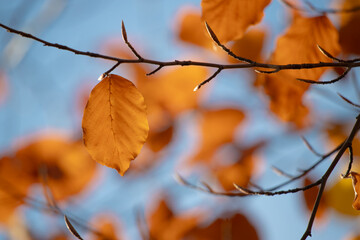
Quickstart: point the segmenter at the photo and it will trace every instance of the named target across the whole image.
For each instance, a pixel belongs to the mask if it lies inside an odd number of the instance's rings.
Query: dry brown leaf
[[[229,143],[233,141],[236,127],[243,121],[245,117],[244,113],[237,109],[218,109],[216,110],[211,110],[203,111],[201,115],[199,120],[200,134],[200,143],[195,156],[191,158],[191,163],[199,162],[207,162],[211,160],[213,155],[219,147],[224,144]]]
[[[112,74],[104,78],[100,83],[95,86],[90,95],[89,100],[85,109],[82,123],[84,143],[93,159],[102,164],[115,169],[123,176],[130,165],[130,161],[136,158],[146,140],[149,129],[146,114],[146,108],[143,97],[133,84],[125,78]]]
[[[360,174],[356,172],[351,172],[352,183],[355,195],[354,200],[352,206],[355,210],[360,210],[360,201],[359,197],[360,191]]]
[[[329,61],[330,60],[317,49],[317,44],[334,56],[340,53],[340,48],[338,42],[338,33],[336,29],[326,16],[307,18],[299,15],[295,15],[292,23],[284,35],[278,38],[275,50],[269,62],[276,64],[287,64],[292,63],[296,64],[305,63],[312,63]],[[318,80],[325,70],[324,68],[316,68],[318,69],[296,70],[288,70],[273,74],[261,75],[262,79],[258,79],[257,85],[263,85],[266,93],[270,98],[270,109],[282,120],[288,122],[293,122],[299,128],[306,126],[308,123],[307,115],[309,111],[302,101],[303,96],[309,87],[309,84],[303,83],[295,80],[295,78],[301,78],[305,79]]]
[[[244,34],[247,28],[251,25],[258,24],[256,23],[260,22],[263,16],[263,11],[265,7],[269,4],[271,0],[254,0],[250,1],[246,0],[202,0],[201,7],[202,5],[202,17],[204,21],[206,21],[215,33],[220,41],[220,42],[225,43],[229,41],[240,39]]]
[[[198,227],[188,234],[188,239],[205,240],[216,240],[221,239],[236,240],[240,239],[253,240],[258,240],[259,237],[255,228],[244,215],[240,214],[236,214],[229,218],[221,218],[217,219],[208,226],[203,228]]]

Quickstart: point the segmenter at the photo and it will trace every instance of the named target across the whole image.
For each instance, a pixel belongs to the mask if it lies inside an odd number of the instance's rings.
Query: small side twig
[[[230,56],[237,60],[238,60],[251,64],[255,63],[255,62],[249,59],[238,56],[234,53],[228,48],[225,45],[221,44],[221,43],[214,32],[210,27],[206,21],[205,24],[205,25],[208,32],[213,41],[221,48]]]
[[[349,148],[349,157],[350,157],[349,161],[348,168],[345,174],[341,174],[341,177],[344,178],[349,178],[350,173],[351,171],[353,160],[353,150],[352,145],[349,145],[348,150]]]
[[[339,93],[337,93],[343,100],[355,107],[360,108],[360,105],[358,104],[353,103],[353,102],[346,98],[342,95]]]
[[[342,79],[350,72],[351,68],[352,67],[348,67],[344,73],[343,73],[338,77],[332,80],[326,81],[318,81],[307,79],[296,78],[296,80],[311,84],[320,84],[324,85],[327,84],[331,84],[337,82]]]
[[[278,168],[274,166],[272,166],[271,169],[277,174],[281,176],[283,176],[287,178],[290,178],[291,179],[295,177],[291,175]]]
[[[142,60],[143,58],[135,49],[128,40],[125,26],[123,20],[122,23],[122,34],[124,42],[126,43],[129,48],[133,53],[139,60]]]
[[[83,239],[80,235],[76,230],[69,220],[65,214],[64,217],[65,223],[70,233],[78,239],[83,240]]]
[[[335,61],[340,62],[347,62],[343,60],[335,57],[328,52],[319,45],[317,43],[317,46],[321,53],[327,57]]]
[[[154,74],[160,70],[165,66],[163,65],[159,65],[157,68],[149,73],[145,74],[148,76],[149,76],[153,74]]]
[[[317,152],[308,141],[304,136],[301,136],[301,138],[310,151],[315,154],[315,155],[319,157],[323,157],[324,155]]]
[[[198,90],[204,85],[209,82],[217,76],[223,69],[224,68],[219,67],[217,71],[213,73],[210,77],[199,84],[195,87],[193,91],[197,91]]]

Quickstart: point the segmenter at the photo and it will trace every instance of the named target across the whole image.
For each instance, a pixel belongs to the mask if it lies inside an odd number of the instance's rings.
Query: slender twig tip
[[[192,90],[195,92],[200,89],[200,87],[202,86],[198,85]]]
[[[233,185],[236,189],[242,193],[247,195],[251,193],[246,189],[237,185],[236,183],[233,183]]]
[[[106,76],[106,74],[104,73],[100,75],[98,79],[98,81],[102,81]]]
[[[213,41],[219,45],[221,44],[219,40],[214,32],[210,27],[206,21],[205,24],[205,25],[208,32],[210,36],[213,40]]]
[[[123,20],[122,23],[122,34],[124,42],[128,42],[126,30]]]

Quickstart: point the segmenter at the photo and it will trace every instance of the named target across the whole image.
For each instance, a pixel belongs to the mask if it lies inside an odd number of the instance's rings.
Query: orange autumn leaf
[[[221,0],[202,0],[201,4],[202,8],[202,17],[204,21],[206,21],[215,33],[220,41],[220,42],[225,43],[229,41],[240,39],[242,37],[249,26],[256,24],[261,21],[265,7],[269,4],[271,0],[254,0],[250,1],[244,0],[229,0],[225,1]]]
[[[340,19],[339,40],[343,53],[348,54],[355,54],[360,55],[360,45],[359,47],[360,35],[358,29],[360,22],[360,15],[359,11],[353,11],[355,12],[350,12],[339,14]],[[351,0],[344,0],[340,9],[351,9],[359,6],[359,2]]]
[[[342,123],[332,123],[327,126],[325,130],[328,136],[330,141],[327,142],[333,147],[335,147],[342,143],[347,137],[350,130],[346,128],[348,125],[347,121]],[[360,156],[360,149],[357,147],[353,147],[353,152],[354,156]],[[354,138],[352,142],[353,146],[360,146],[360,139],[358,138]],[[353,169],[357,165],[353,165]]]
[[[0,200],[2,204],[0,204],[0,223],[9,223],[14,212],[17,207],[24,203],[24,198],[26,197],[26,193],[31,183],[25,180],[25,178],[21,172],[13,168],[12,158],[4,156],[4,157],[0,158]]]
[[[352,206],[355,210],[360,210],[360,201],[359,197],[360,191],[360,182],[359,184],[360,178],[360,174],[356,172],[351,172],[352,183],[355,195],[354,200]]]
[[[165,128],[155,132],[150,130],[149,133],[148,139],[146,144],[153,152],[157,152],[161,150],[167,145],[169,144],[172,139],[174,130],[174,126],[175,125],[171,124],[169,126]]]
[[[318,194],[319,188],[318,186],[317,186],[305,191],[303,191],[303,199],[304,199],[307,210],[310,212],[312,211]],[[320,204],[317,210],[317,213],[315,217],[318,219],[322,219],[323,218],[327,208],[326,199],[326,198],[327,197],[323,196],[320,201]],[[307,177],[306,177],[303,182],[303,186],[306,186],[311,184],[315,182]]]
[[[216,240],[221,239],[236,240],[240,239],[253,240],[258,240],[259,237],[255,228],[244,215],[240,214],[236,214],[231,217],[227,218],[221,218],[217,219],[208,226],[201,228],[199,227],[195,229],[188,235],[188,239],[205,240]]]
[[[353,208],[352,204],[354,200],[354,190],[350,179],[340,179],[325,192],[323,197],[325,197],[327,202],[327,205],[337,212],[343,215],[348,216],[358,216],[360,213]]]
[[[182,112],[196,108],[198,105],[198,100],[199,94],[193,92],[194,87],[208,77],[208,70],[200,67],[189,66],[185,68],[177,68],[173,70],[158,73],[151,79],[142,77],[138,77],[139,89],[144,95],[147,103],[149,100],[149,112],[156,108],[161,108],[161,110],[169,113],[173,118]]]
[[[260,62],[262,61],[261,54],[263,47],[264,42],[266,35],[265,31],[260,29],[252,29],[245,33],[244,37],[240,39],[235,41],[233,45],[230,48],[236,55],[245,58],[255,61]],[[229,56],[228,58],[230,63],[239,63],[239,61]]]
[[[198,217],[195,217],[195,214],[174,214],[170,207],[169,207],[167,202],[164,199],[159,202],[159,204],[156,209],[150,214],[149,223],[150,239],[159,240],[177,240],[184,239],[184,236],[197,225],[198,221]]]
[[[208,34],[205,26],[203,21],[201,19],[201,14],[197,11],[191,10],[193,11],[188,11],[184,13],[181,17],[179,27],[179,31],[178,33],[179,39],[185,42],[189,43],[209,49],[213,49],[214,45],[213,41]]]
[[[229,109],[205,110],[201,113],[199,121],[200,131],[200,144],[195,155],[191,158],[191,162],[194,163],[200,161],[205,162],[210,161],[213,155],[219,147],[224,144],[229,143],[233,141],[236,127],[243,121],[245,117],[244,113],[237,109],[233,109],[227,108]]]
[[[234,183],[239,186],[244,187],[248,185],[253,173],[256,162],[256,158],[255,153],[263,144],[261,143],[243,150],[241,155],[238,160],[234,163],[230,165],[224,166],[217,166],[215,170],[215,174],[221,185],[226,191],[230,191],[235,190]]]
[[[284,64],[295,63],[293,64],[324,62],[330,60],[317,49],[317,44],[330,53],[335,56],[341,51],[338,42],[338,33],[336,29],[326,16],[322,16],[309,18],[299,15],[295,15],[293,21],[285,34],[278,38],[275,50],[270,60],[270,63],[277,64]],[[288,70],[277,73],[264,75],[260,75],[257,84],[263,86],[266,93],[270,98],[270,109],[282,120],[288,122],[293,122],[299,128],[306,126],[308,123],[307,115],[309,111],[302,101],[303,97],[310,85],[295,80],[295,78],[301,78],[305,79],[318,80],[325,70],[324,68],[316,68],[318,69],[292,70]]]
[[[94,229],[98,229],[96,233],[90,234],[92,235],[91,239],[89,236],[89,239],[96,240],[119,240],[124,239],[123,237],[119,236],[119,227],[121,231],[120,225],[121,226],[119,221],[118,218],[113,215],[109,214],[105,214],[103,213],[99,215],[96,215],[91,221],[91,225],[92,225]]]
[[[146,114],[146,108],[143,97],[133,84],[126,79],[116,75],[111,74],[95,86],[90,95],[89,100],[85,109],[82,123],[84,143],[93,159],[98,162],[104,165],[116,169],[122,176],[130,166],[130,161],[136,158],[147,138],[149,129]]]
[[[15,157],[12,162],[13,171],[20,172],[23,179],[27,180],[29,184],[39,182],[47,185],[50,189],[55,199],[62,200],[78,193],[87,185],[94,176],[96,168],[96,165],[89,155],[81,142],[70,142],[60,137],[55,137],[53,136],[40,139],[23,147],[16,152]]]

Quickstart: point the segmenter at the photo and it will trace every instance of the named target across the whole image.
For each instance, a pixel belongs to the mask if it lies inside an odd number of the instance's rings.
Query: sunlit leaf
[[[326,16],[322,16],[309,18],[295,15],[293,21],[285,34],[278,38],[275,50],[269,62],[276,64],[285,64],[294,63],[298,64],[305,63],[313,63],[329,61],[330,60],[317,49],[317,44],[334,56],[340,53],[340,48],[338,42],[338,33],[336,29]],[[303,102],[303,97],[310,85],[294,80],[297,78],[309,79],[314,80],[318,80],[325,70],[324,68],[316,68],[318,69],[292,70],[288,70],[285,72],[263,75],[261,80],[260,78],[257,83],[263,86],[266,93],[270,98],[270,108],[281,120],[294,123],[299,128],[306,126],[308,123],[307,116],[309,111]]]
[[[269,4],[271,0],[254,0],[250,1],[242,0],[229,0],[225,1],[221,0],[202,0],[201,7],[202,5],[202,16],[203,20],[207,22],[215,33],[220,41],[220,42],[225,43],[229,41],[240,39],[244,34],[246,30],[249,26],[260,22],[263,16],[263,11],[265,7]]]
[[[143,97],[133,84],[128,80],[116,75],[109,75],[96,85],[92,91],[87,105],[85,109],[82,123],[84,143],[93,159],[102,164],[115,169],[122,175],[123,175],[130,165],[130,161],[136,158],[146,140],[149,131],[146,115],[146,108]]]
[[[355,195],[355,197],[352,206],[355,210],[360,210],[360,202],[359,198],[360,190],[360,181],[359,183],[360,178],[360,174],[356,172],[351,172],[351,175],[353,187]]]
[[[197,149],[195,156],[192,157],[191,162],[196,162],[201,161],[206,162],[210,161],[213,155],[218,148],[224,144],[229,143],[233,141],[236,127],[243,121],[245,117],[244,113],[237,109],[232,109],[204,110],[199,117],[200,137],[199,143]]]
[[[93,236],[88,238],[94,240],[120,240],[124,238],[118,234],[122,228],[120,228],[120,223],[118,219],[115,215],[102,213],[100,214],[95,216],[91,221],[91,225],[92,225],[94,229],[97,229],[97,233],[91,234]]]
[[[350,179],[339,179],[339,181],[338,181],[325,192],[324,197],[326,197],[328,206],[335,210],[338,213],[348,216],[355,216],[359,215],[359,212],[352,208],[352,206],[354,199],[354,190]]]

